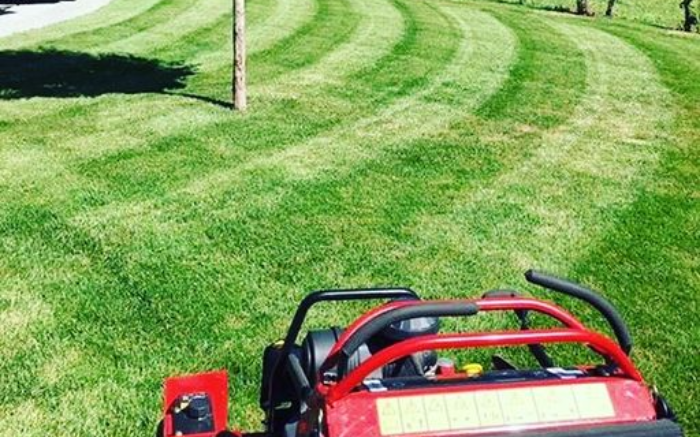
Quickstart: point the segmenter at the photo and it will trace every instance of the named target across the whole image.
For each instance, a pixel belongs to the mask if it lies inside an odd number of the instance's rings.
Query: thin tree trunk
[[[608,17],[612,17],[613,15],[613,11],[616,1],[617,0],[608,0],[607,8],[605,14]]]
[[[590,9],[589,1],[587,0],[576,0],[576,12],[578,15],[582,15],[589,16],[593,15],[592,11]]]
[[[697,24],[697,17],[693,14],[691,5],[693,0],[683,0],[680,5],[684,12],[684,22],[683,26],[685,31],[688,32],[692,31],[693,27]]]
[[[244,111],[247,106],[246,73],[246,53],[245,24],[245,0],[233,0],[234,7],[233,54],[233,102],[234,108],[240,111]]]

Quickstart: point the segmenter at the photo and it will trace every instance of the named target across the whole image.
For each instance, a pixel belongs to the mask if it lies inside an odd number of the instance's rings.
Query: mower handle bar
[[[362,326],[352,335],[348,338],[341,349],[338,360],[338,380],[342,379],[347,373],[349,360],[359,347],[391,324],[399,321],[425,317],[443,317],[472,316],[478,313],[479,309],[475,303],[462,301],[445,301],[443,302],[428,302],[400,307],[379,315]]]
[[[569,343],[580,343],[589,345],[600,353],[613,360],[624,375],[636,381],[642,381],[641,375],[621,348],[606,336],[583,329],[559,329],[493,332],[489,333],[443,334],[428,335],[405,340],[380,351],[363,362],[335,385],[330,387],[326,397],[331,402],[341,399],[348,394],[376,370],[403,357],[427,350],[437,350],[526,345],[532,344]]]
[[[348,301],[382,299],[396,299],[419,300],[420,298],[416,292],[407,288],[368,288],[366,289],[339,289],[321,290],[313,292],[307,295],[298,306],[284,341],[278,358],[273,367],[272,372],[273,377],[270,379],[268,399],[273,399],[274,389],[274,381],[278,380],[280,373],[284,371],[290,356],[291,351],[296,341],[308,313],[311,307],[318,303],[334,301]],[[273,405],[270,405],[270,412],[274,411]]]
[[[337,365],[339,380],[349,372],[347,366],[350,359],[360,346],[389,325],[398,321],[421,317],[466,316],[474,315],[478,312],[508,311],[512,310],[518,313],[526,313],[532,311],[543,314],[556,320],[568,328],[573,329],[585,330],[586,328],[579,320],[563,309],[551,303],[535,299],[519,297],[513,292],[498,292],[487,293],[482,299],[468,300],[454,300],[435,302],[425,301],[403,302],[390,304],[387,311],[377,313],[365,320],[358,327],[352,326],[345,331],[332,350],[322,368],[326,370]],[[542,367],[551,367],[549,363]]]
[[[343,301],[368,300],[373,299],[396,299],[419,300],[420,298],[416,292],[407,288],[369,288],[367,289],[337,289],[316,291],[309,294],[302,300],[297,309],[284,341],[283,350],[289,352],[296,341],[302,326],[311,307],[320,302]]]
[[[606,320],[612,329],[617,340],[622,350],[629,356],[633,343],[629,329],[618,311],[609,301],[599,294],[578,284],[565,279],[552,276],[533,270],[528,270],[525,274],[525,278],[529,282],[550,290],[559,292],[584,301],[595,308]]]

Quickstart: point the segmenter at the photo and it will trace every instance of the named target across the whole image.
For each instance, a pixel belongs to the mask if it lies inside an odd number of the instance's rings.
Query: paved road
[[[68,0],[55,3],[15,5],[10,6],[9,13],[0,15],[0,37],[8,36],[12,34],[42,27],[59,22],[64,21],[93,12],[109,3],[112,0]]]

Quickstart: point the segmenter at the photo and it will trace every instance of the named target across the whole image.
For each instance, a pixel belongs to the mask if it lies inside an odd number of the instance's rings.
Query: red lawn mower
[[[552,437],[675,437],[683,435],[668,404],[655,390],[648,387],[629,357],[632,343],[629,331],[616,309],[603,297],[574,283],[530,270],[525,275],[529,282],[585,301],[601,313],[611,327],[617,341],[590,330],[567,311],[550,302],[520,296],[516,291],[494,290],[474,299],[424,301],[410,289],[325,290],[312,293],[300,303],[284,341],[269,345],[264,352],[260,404],[265,413],[264,433],[243,433],[227,429],[228,380],[224,371],[166,379],[164,417],[159,427],[158,436],[222,437],[245,436],[276,437],[427,437],[487,436]],[[367,300],[382,299],[390,301],[362,315],[346,329],[336,328],[309,331],[300,346],[296,342],[309,309],[318,302]],[[513,311],[519,323],[519,329],[493,332],[440,333],[440,319],[448,317],[474,317],[481,312]],[[461,357],[477,348],[525,346],[539,365],[521,369],[495,354],[488,369],[474,363],[461,367],[438,353],[453,349]],[[601,356],[600,364],[557,367],[546,347],[553,344],[581,344]],[[530,313],[539,313],[555,320],[559,328],[536,329],[531,326]]]

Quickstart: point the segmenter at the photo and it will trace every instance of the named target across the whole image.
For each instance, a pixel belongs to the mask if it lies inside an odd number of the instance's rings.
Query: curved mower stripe
[[[244,191],[249,184],[257,184],[258,175],[273,171],[288,182],[300,179],[322,179],[332,174],[336,177],[377,157],[384,150],[376,145],[384,143],[388,147],[399,147],[408,138],[429,134],[461,116],[466,108],[475,107],[499,86],[506,77],[508,67],[513,57],[514,36],[497,21],[487,14],[464,8],[445,8],[465,34],[462,44],[452,61],[429,83],[428,87],[418,92],[414,96],[400,99],[372,117],[360,120],[352,126],[334,130],[303,143],[250,160],[233,169],[215,173],[192,182],[182,189],[169,195],[166,208],[170,210],[180,198],[189,202],[194,198],[203,203],[217,202],[223,191]],[[442,101],[433,99],[426,103],[431,94],[449,86],[460,86],[467,91],[455,102],[452,98]],[[275,192],[262,191],[247,199],[248,203],[269,202],[271,198],[280,199]],[[108,208],[113,212],[106,216],[95,211],[89,217],[83,216],[81,220],[104,222],[114,220],[113,209]],[[161,208],[132,204],[131,213],[150,215]],[[483,74],[484,65],[489,65],[490,74]],[[426,122],[415,125],[416,116]],[[119,221],[129,220],[122,216]]]
[[[361,2],[354,2],[353,6],[355,10],[362,18],[353,36],[345,43],[341,45],[309,67],[293,72],[267,86],[263,85],[256,91],[260,93],[272,93],[281,97],[287,94],[293,94],[330,84],[341,86],[343,78],[360,70],[372,67],[379,60],[388,55],[401,39],[405,31],[402,15],[393,2],[386,0],[370,0]]]
[[[160,0],[148,9],[137,14],[130,15],[125,19],[106,26],[70,34],[50,41],[42,41],[42,45],[56,47],[66,50],[78,50],[95,49],[103,45],[124,39],[135,33],[145,31],[162,23],[167,23],[174,16],[189,8],[192,2],[186,0]]]
[[[512,277],[526,266],[543,266],[563,273],[586,248],[587,241],[599,233],[611,209],[616,209],[632,201],[635,184],[656,166],[657,152],[665,140],[657,132],[665,132],[672,117],[667,90],[662,86],[650,61],[638,51],[609,34],[586,27],[560,23],[552,20],[552,26],[575,41],[585,53],[588,70],[587,90],[584,99],[574,112],[568,123],[544,134],[541,145],[532,155],[513,170],[497,178],[487,186],[469,190],[443,215],[422,217],[415,225],[416,238],[423,242],[424,249],[416,252],[416,263],[428,252],[435,254],[442,247],[462,246],[464,253],[484,275],[478,279],[487,283],[495,278]],[[624,87],[618,80],[625,76]]]
[[[170,15],[168,20],[157,23],[151,27],[134,32],[123,38],[99,45],[99,50],[103,52],[110,52],[140,54],[146,54],[161,46],[177,44],[179,39],[184,35],[218,21],[220,17],[226,14],[230,14],[231,5],[226,2],[211,0],[195,0],[190,3],[187,8]],[[230,38],[230,32],[226,32],[222,27],[223,34]]]

